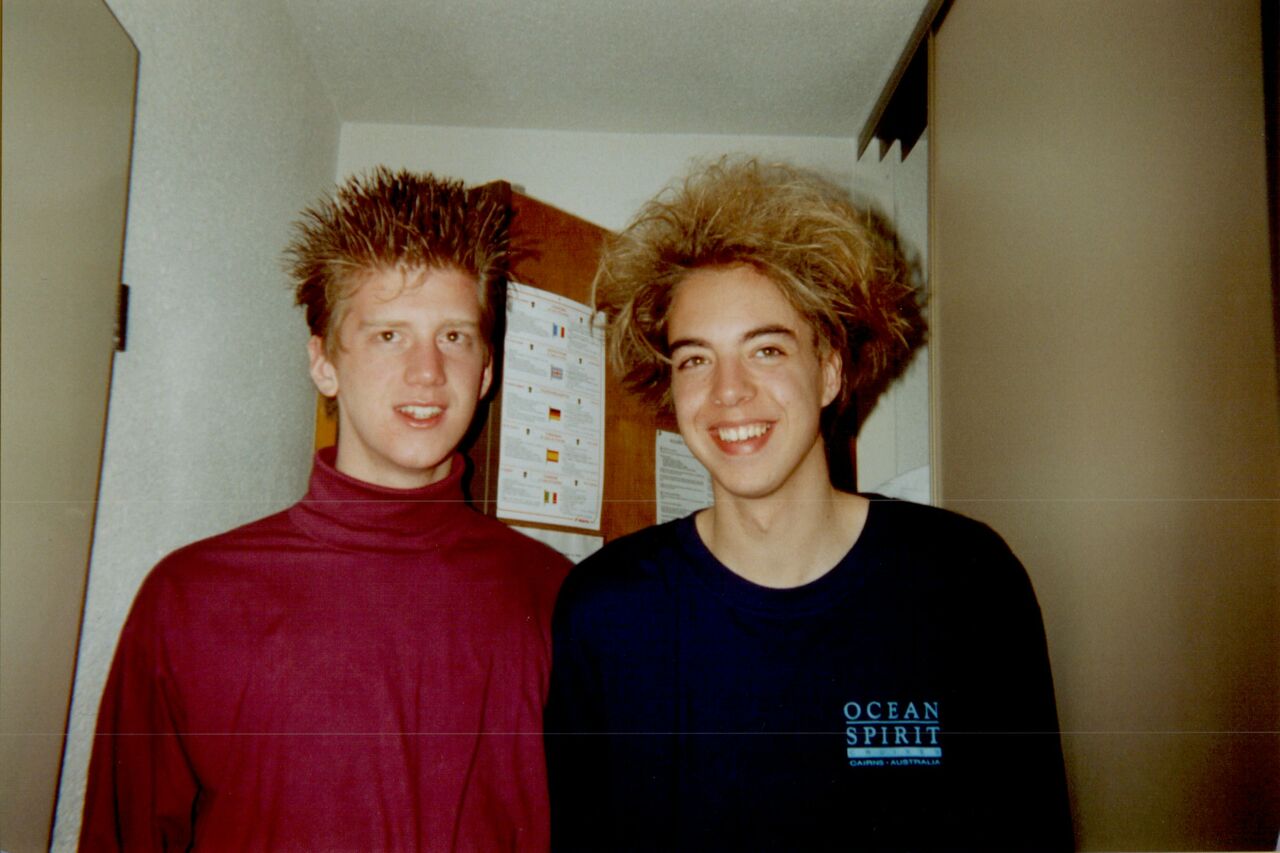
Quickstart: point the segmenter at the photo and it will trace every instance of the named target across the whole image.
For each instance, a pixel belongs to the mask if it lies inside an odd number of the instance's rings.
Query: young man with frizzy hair
[[[906,358],[923,329],[908,266],[888,228],[829,183],[792,167],[729,158],[704,168],[651,201],[606,248],[597,282],[597,306],[607,314],[610,359],[629,385],[657,407],[672,405],[683,440],[712,475],[714,505],[692,515],[615,541],[574,569],[562,589],[554,621],[552,686],[546,717],[554,849],[775,850],[856,849],[1060,849],[1072,843],[1055,704],[1039,608],[1026,574],[999,536],[981,524],[940,509],[840,491],[831,484],[823,428],[859,388],[873,387]]]
[[[183,548],[166,558],[147,576],[123,630],[100,710],[81,835],[84,850],[542,850],[548,844],[548,803],[541,731],[550,660],[550,610],[569,563],[553,551],[468,508],[462,494],[463,459],[457,450],[492,377],[494,311],[498,308],[509,213],[497,199],[452,181],[378,168],[305,211],[288,250],[298,303],[307,311],[311,378],[337,408],[338,446],[317,453],[306,497],[283,512]]]

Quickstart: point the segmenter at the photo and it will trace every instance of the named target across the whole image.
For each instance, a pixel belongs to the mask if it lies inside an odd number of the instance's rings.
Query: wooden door
[[[13,852],[47,850],[66,725],[95,511],[111,364],[129,172],[137,51],[102,0],[5,0],[3,30],[3,300],[0,367],[0,732],[0,848]]]

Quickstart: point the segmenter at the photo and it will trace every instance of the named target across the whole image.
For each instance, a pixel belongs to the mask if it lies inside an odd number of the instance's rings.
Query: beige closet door
[[[0,751],[0,849],[13,853],[47,849],[63,746],[95,510],[110,375],[128,183],[137,51],[102,0],[3,0],[3,192],[0,355]]]
[[[1080,847],[1087,850],[1273,849],[1280,820],[1280,434],[1270,298],[1260,6],[1257,0],[1170,3],[1153,0],[965,0],[952,5],[934,40],[930,121],[932,340],[938,496],[945,505],[988,521],[1010,541],[1033,577],[1046,621]]]

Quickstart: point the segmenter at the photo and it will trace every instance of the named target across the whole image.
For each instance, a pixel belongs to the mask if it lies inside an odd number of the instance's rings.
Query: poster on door
[[[497,504],[497,516],[508,520],[531,521],[587,529],[600,528],[604,450],[604,332],[593,327],[591,307],[553,293],[512,281],[508,287],[504,357]]]
[[[710,474],[704,466],[694,457],[679,433],[657,429],[655,439],[655,477],[656,519],[659,524],[686,516],[712,504],[714,499]]]

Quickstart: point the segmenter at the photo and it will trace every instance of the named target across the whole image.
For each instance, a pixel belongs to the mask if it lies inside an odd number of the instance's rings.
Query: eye
[[[394,343],[400,340],[400,333],[394,330],[380,330],[377,334],[377,339],[382,342],[387,343]]]
[[[450,330],[443,333],[441,337],[442,341],[449,344],[466,344],[470,342],[471,338],[469,334],[463,331],[457,330]]]
[[[676,361],[676,370],[684,370],[704,365],[707,360],[701,355],[691,355]]]
[[[761,347],[754,352],[754,357],[764,359],[771,359],[784,356],[785,352],[779,347],[772,345],[767,345]]]

